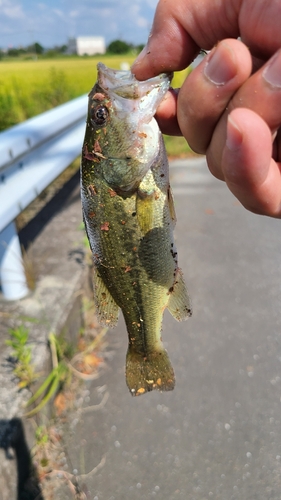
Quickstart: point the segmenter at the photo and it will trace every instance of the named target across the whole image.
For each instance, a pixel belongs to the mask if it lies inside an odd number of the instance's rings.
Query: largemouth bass
[[[172,390],[175,384],[174,372],[161,338],[162,317],[166,307],[177,320],[182,320],[191,315],[191,306],[188,294],[178,262],[173,233],[176,220],[172,196],[169,184],[168,162],[161,134],[154,116],[156,109],[169,88],[170,76],[166,74],[141,82],[137,81],[130,71],[116,71],[98,63],[98,81],[90,92],[86,130],[82,153],[81,174],[81,191],[84,222],[93,255],[95,271],[94,288],[97,311],[101,322],[111,327],[116,325],[120,308],[123,313],[128,333],[129,343],[126,360],[126,382],[132,395],[139,395],[154,389],[165,391]]]

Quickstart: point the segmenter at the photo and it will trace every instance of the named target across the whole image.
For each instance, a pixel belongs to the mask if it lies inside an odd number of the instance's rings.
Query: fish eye
[[[100,105],[96,107],[92,109],[91,108],[90,116],[92,124],[95,125],[101,126],[105,124],[109,115],[109,112],[107,108],[103,105]]]

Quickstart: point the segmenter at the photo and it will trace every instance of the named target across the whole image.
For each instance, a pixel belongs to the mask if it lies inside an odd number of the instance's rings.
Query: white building
[[[104,54],[106,51],[105,39],[102,37],[85,36],[81,36],[76,38],[70,38],[68,42],[68,47],[67,52],[71,54],[76,54],[80,56],[87,55]]]

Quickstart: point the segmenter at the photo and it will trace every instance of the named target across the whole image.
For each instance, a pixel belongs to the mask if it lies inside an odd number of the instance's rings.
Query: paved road
[[[106,463],[94,476],[84,479],[94,500],[160,499],[165,500],[221,500],[280,500],[281,494],[281,273],[281,222],[253,215],[245,211],[227,190],[224,184],[212,178],[205,166],[203,158],[186,165],[186,161],[179,161],[171,166],[171,177],[178,219],[176,234],[180,262],[193,299],[194,315],[188,322],[178,323],[165,312],[163,337],[176,371],[177,382],[174,392],[162,394],[155,392],[133,399],[125,386],[124,367],[127,340],[123,320],[119,321],[118,327],[109,334],[109,348],[114,351],[108,370],[98,382],[92,383],[89,404],[96,404],[102,399],[100,394],[104,389],[110,395],[103,409],[84,415],[82,423],[78,424],[67,442],[73,466],[80,472],[89,472],[106,454]]]

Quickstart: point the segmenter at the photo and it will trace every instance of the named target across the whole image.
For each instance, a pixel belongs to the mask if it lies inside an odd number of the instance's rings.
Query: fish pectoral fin
[[[192,307],[191,302],[184,280],[182,272],[178,267],[176,275],[175,281],[171,291],[170,290],[170,295],[167,307],[169,311],[176,320],[180,321],[185,320],[192,315]]]
[[[95,270],[94,277],[94,295],[98,318],[100,323],[105,326],[113,327],[117,324],[119,312],[119,308],[103,281],[99,274],[97,270]]]
[[[140,227],[143,236],[153,229],[154,225],[154,206],[155,200],[154,195],[154,191],[150,194],[145,194],[142,192],[138,191],[137,195],[136,204],[136,211],[138,223]]]
[[[144,236],[148,232],[153,229],[154,225],[154,221],[156,206],[156,202],[159,197],[159,193],[157,194],[158,189],[153,176],[153,175],[150,169],[144,177],[138,187],[136,201],[136,212],[139,225],[141,230]]]
[[[169,210],[171,219],[173,224],[173,228],[175,228],[176,222],[176,215],[174,203],[172,191],[170,185],[168,187],[167,195]]]
[[[129,346],[126,359],[126,382],[130,391],[133,396],[138,396],[153,390],[168,391],[173,389],[175,385],[175,378],[173,369],[167,353],[164,349],[159,351],[155,351],[145,356],[137,352]]]

